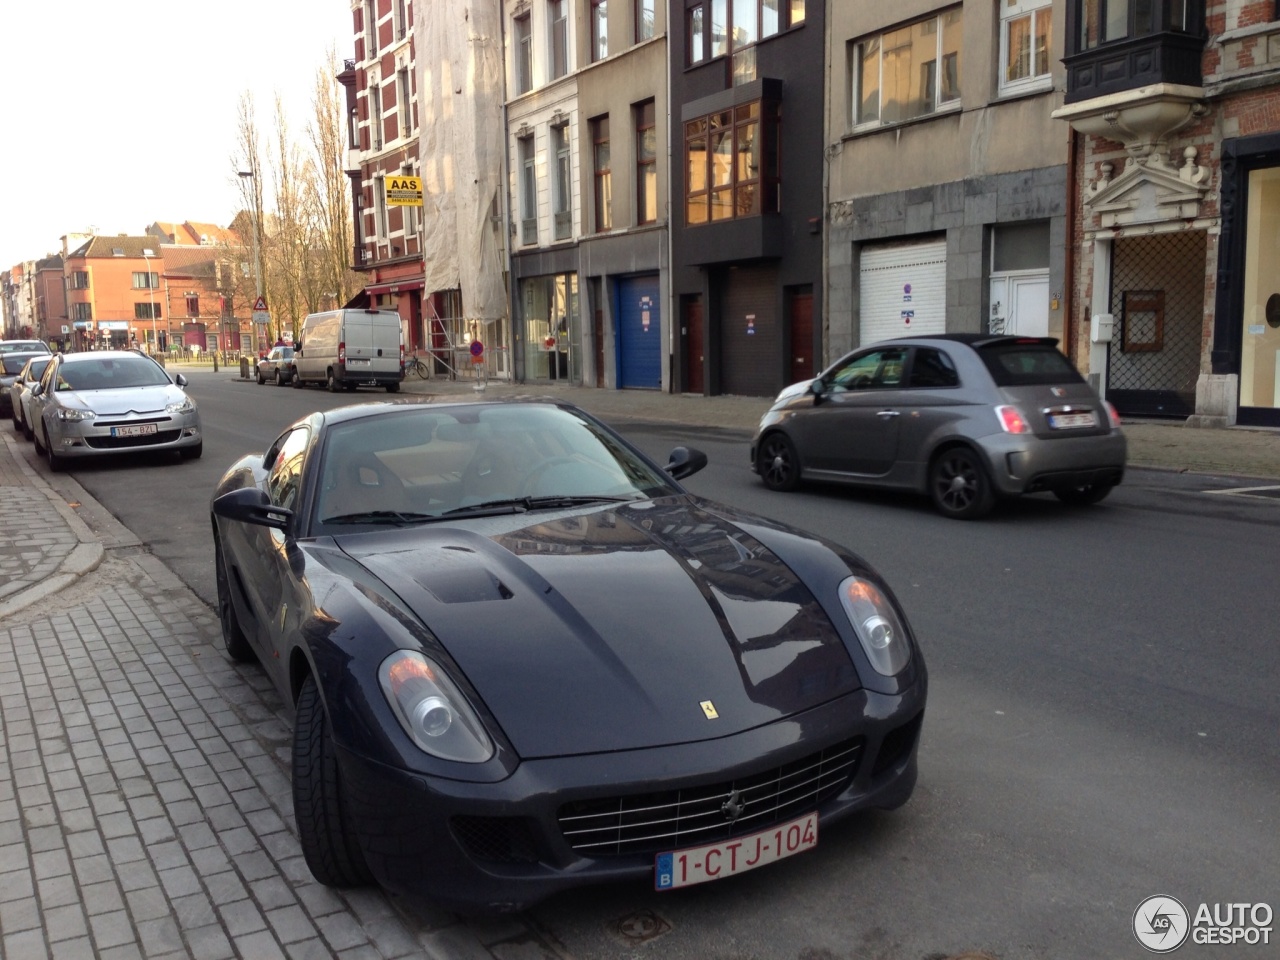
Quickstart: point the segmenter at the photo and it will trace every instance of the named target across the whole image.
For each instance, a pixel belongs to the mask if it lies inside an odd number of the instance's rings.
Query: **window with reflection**
[[[590,0],[591,56],[593,62],[601,60],[608,56],[608,25],[607,0]]]
[[[755,101],[685,123],[686,224],[692,226],[777,211],[779,194],[778,161],[778,106],[767,101]]]
[[[1204,0],[1071,0],[1071,13],[1077,26],[1073,52],[1085,51],[1107,43],[1165,32],[1198,32],[1204,16]]]
[[[655,14],[656,0],[634,0],[634,8],[635,42],[639,43],[655,36]]]
[[[1051,0],[1003,0],[1001,7],[1001,69],[999,81],[1001,94],[1014,94],[1024,90],[1045,87],[1051,84],[1050,57],[1052,7]]]
[[[898,123],[929,115],[945,108],[960,106],[960,86],[961,9],[953,8],[938,15],[874,37],[852,43],[850,59],[853,113],[852,124],[857,127]]]
[[[593,149],[595,218],[595,232],[603,232],[612,229],[612,205],[609,119],[607,115],[590,120]]]
[[[655,103],[651,100],[635,107],[636,129],[637,197],[637,222],[642,224],[657,222],[657,153]]]
[[[805,21],[805,0],[704,0],[686,6],[687,66],[732,53],[734,60],[732,68],[735,84],[755,80],[755,62],[754,45]]]

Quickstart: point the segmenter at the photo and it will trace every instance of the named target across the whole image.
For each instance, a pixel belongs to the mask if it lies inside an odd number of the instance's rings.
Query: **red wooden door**
[[[686,392],[700,394],[704,392],[704,361],[705,355],[702,305],[700,297],[688,299],[684,304],[685,352]]]
[[[813,295],[811,289],[792,291],[789,298],[790,330],[790,353],[789,384],[814,377]]]

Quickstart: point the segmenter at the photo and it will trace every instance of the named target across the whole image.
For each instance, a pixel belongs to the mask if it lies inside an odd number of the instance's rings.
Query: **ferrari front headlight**
[[[853,626],[863,649],[875,670],[885,676],[895,676],[907,666],[911,656],[910,642],[903,624],[893,606],[881,589],[872,582],[856,576],[850,576],[839,585],[841,603]]]
[[[468,763],[482,763],[494,754],[493,744],[467,700],[438,665],[422,654],[402,649],[387,658],[379,669],[379,679],[384,693],[403,729],[421,750],[442,759]]]

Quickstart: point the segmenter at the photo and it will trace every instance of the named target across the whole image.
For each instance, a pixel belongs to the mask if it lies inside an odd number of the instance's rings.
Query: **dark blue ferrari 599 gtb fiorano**
[[[373,403],[313,414],[289,427],[263,454],[241,458],[220,480],[212,501],[219,609],[227,652],[237,660],[258,659],[296,711],[292,794],[302,847],[315,878],[336,887],[376,882],[403,894],[467,912],[516,911],[571,886],[639,877],[667,890],[727,877],[812,848],[827,825],[858,810],[897,808],[912,795],[927,683],[925,665],[902,610],[882,578],[854,553],[807,533],[693,496],[678,481],[705,466],[705,454],[679,446],[660,467],[599,421],[565,403],[521,401],[455,404]]]

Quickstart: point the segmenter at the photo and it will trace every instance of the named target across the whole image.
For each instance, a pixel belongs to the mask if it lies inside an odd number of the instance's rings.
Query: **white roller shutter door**
[[[860,346],[896,337],[938,334],[946,332],[946,243],[945,239],[925,243],[903,244],[863,248],[860,257]]]

